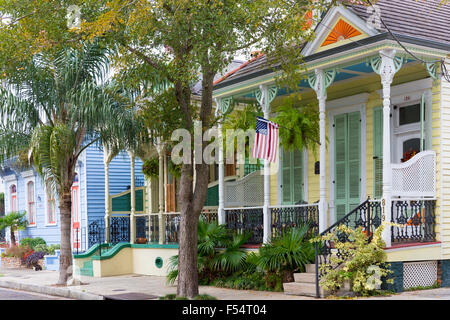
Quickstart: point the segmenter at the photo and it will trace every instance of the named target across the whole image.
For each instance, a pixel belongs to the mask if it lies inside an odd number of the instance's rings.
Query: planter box
[[[2,267],[7,268],[22,268],[26,266],[22,265],[22,261],[20,258],[12,257],[2,257],[1,260]]]

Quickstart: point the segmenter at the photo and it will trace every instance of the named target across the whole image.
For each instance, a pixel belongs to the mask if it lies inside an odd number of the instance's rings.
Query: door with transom
[[[334,136],[335,166],[334,170],[335,202],[335,207],[336,221],[338,221],[360,204],[361,184],[361,116],[359,111],[355,112],[341,114],[334,116]]]

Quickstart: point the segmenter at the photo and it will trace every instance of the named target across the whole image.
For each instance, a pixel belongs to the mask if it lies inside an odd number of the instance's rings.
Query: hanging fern
[[[142,171],[146,177],[151,178],[153,177],[156,178],[159,176],[159,161],[157,157],[154,157],[154,158],[146,160],[144,162],[142,166]]]
[[[292,96],[286,98],[283,104],[277,108],[277,116],[271,120],[280,125],[279,132],[281,146],[286,150],[289,151],[296,149],[301,150],[304,148],[310,149],[315,152],[317,145],[320,144],[319,112],[315,106],[308,105],[299,107],[295,107],[295,103],[298,99]]]

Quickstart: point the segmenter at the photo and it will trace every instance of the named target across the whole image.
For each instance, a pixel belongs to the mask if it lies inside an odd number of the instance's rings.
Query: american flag
[[[275,123],[261,117],[257,117],[256,134],[253,150],[252,154],[253,158],[265,159],[271,162],[275,162],[277,153],[278,143],[278,132],[279,126]]]

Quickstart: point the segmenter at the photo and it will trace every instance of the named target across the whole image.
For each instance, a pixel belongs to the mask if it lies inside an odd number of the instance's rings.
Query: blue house
[[[11,164],[4,163],[0,172],[0,176],[3,180],[5,193],[5,213],[7,214],[13,211],[26,211],[29,224],[25,230],[19,231],[17,239],[21,239],[25,237],[41,237],[49,244],[60,244],[60,223],[58,203],[57,197],[33,168],[19,170]],[[104,154],[101,147],[93,145],[87,148],[78,159],[76,166],[76,175],[72,187],[72,241],[74,250],[85,251],[88,247],[88,226],[93,221],[105,218],[105,177]],[[131,160],[127,152],[120,152],[109,164],[109,191],[110,195],[118,194],[130,189],[131,181]],[[142,162],[136,157],[135,164],[135,185],[139,187],[144,185],[144,176],[142,172]]]

